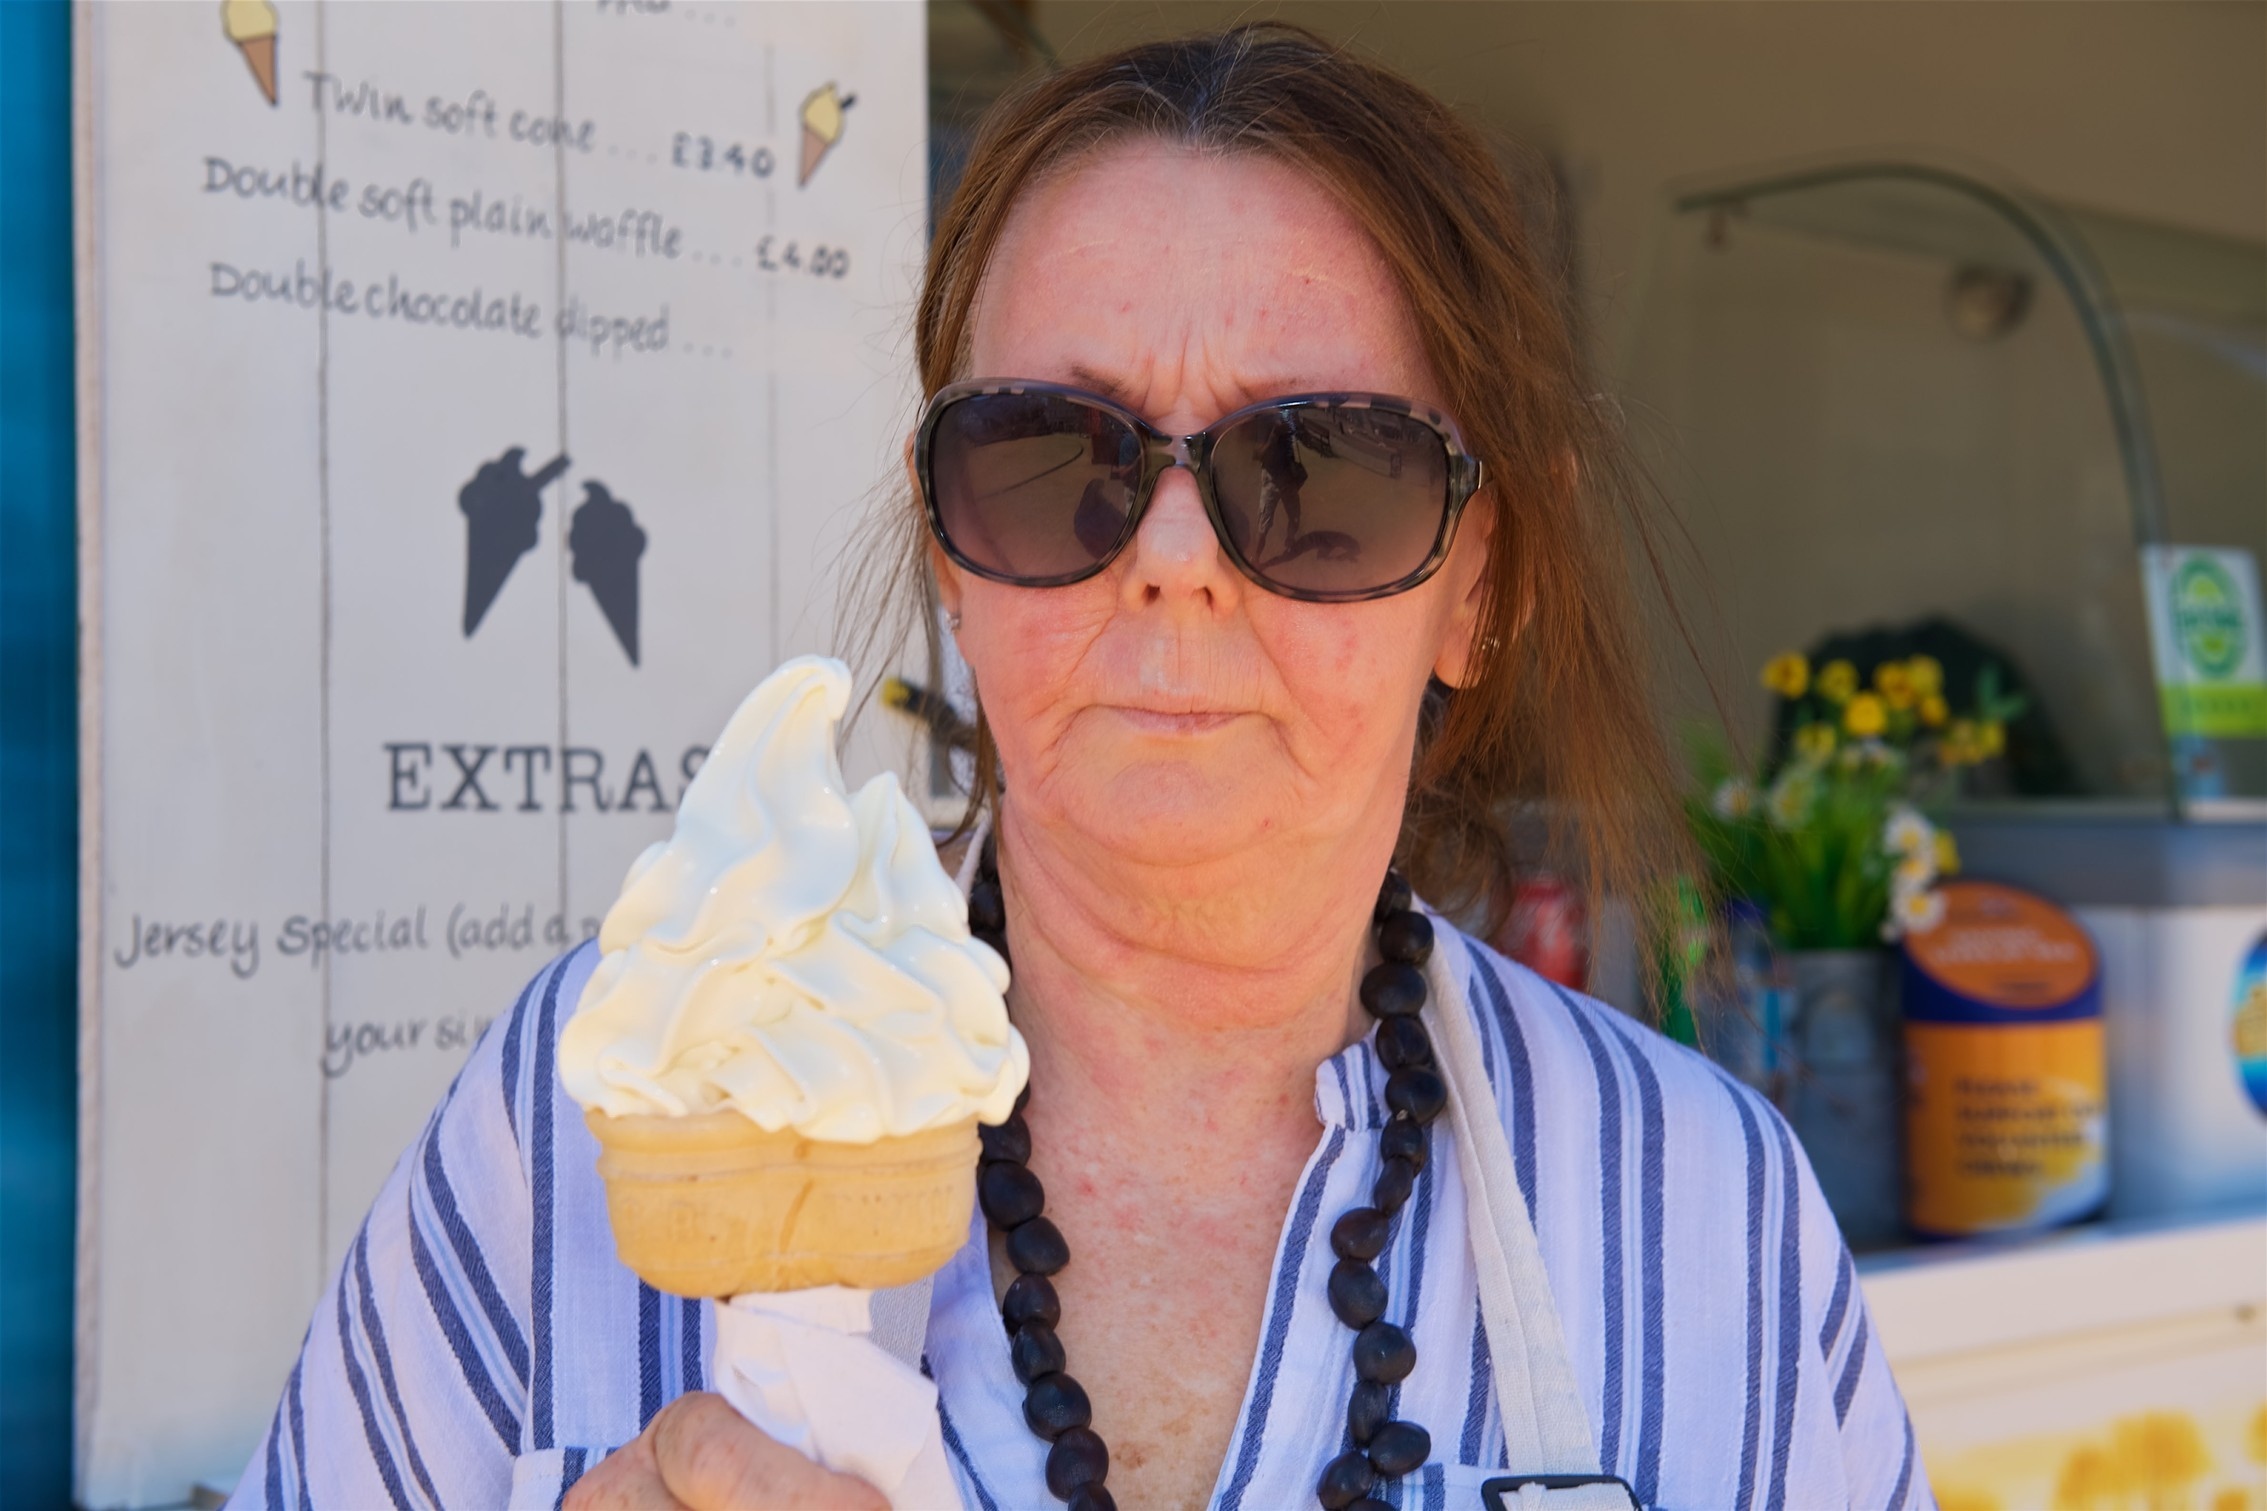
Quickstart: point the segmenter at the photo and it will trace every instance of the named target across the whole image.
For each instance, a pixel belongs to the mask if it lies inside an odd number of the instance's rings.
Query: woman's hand
[[[887,1499],[866,1481],[826,1470],[752,1426],[718,1394],[695,1391],[666,1405],[636,1440],[604,1460],[574,1486],[563,1502],[564,1511],[889,1511]]]

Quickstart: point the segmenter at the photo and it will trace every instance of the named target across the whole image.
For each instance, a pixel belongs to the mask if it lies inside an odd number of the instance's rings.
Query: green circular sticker
[[[2235,583],[2223,567],[2209,557],[2191,557],[2174,576],[2171,595],[2171,613],[2176,640],[2182,655],[2196,673],[2208,678],[2224,678],[2235,671],[2243,659],[2247,639],[2243,603]]]

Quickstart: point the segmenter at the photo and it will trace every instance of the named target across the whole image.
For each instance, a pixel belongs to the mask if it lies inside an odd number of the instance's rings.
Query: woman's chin
[[[1139,864],[1186,865],[1249,849],[1296,826],[1295,797],[1301,785],[1272,743],[1226,739],[1218,749],[1172,753],[1155,750],[1115,752],[1116,760],[1074,762],[1065,769],[1078,775],[1074,785],[1058,785],[1042,804],[1049,818],[1076,832],[1079,837]]]

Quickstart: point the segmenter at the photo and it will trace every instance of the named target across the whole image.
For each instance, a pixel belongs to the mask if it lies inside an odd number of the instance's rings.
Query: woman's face
[[[957,641],[973,670],[998,746],[1016,832],[1035,825],[1147,864],[1193,863],[1270,840],[1366,838],[1390,846],[1405,796],[1420,696],[1429,673],[1459,684],[1471,649],[1491,515],[1484,495],[1466,510],[1447,564],[1423,585],[1393,597],[1347,605],[1295,602],[1253,586],[1222,553],[1188,471],[1168,469],[1133,542],[1105,572],[1072,586],[1030,590],[973,577],[933,552],[945,605],[962,616]],[[1294,392],[1365,389],[1444,406],[1391,275],[1371,242],[1325,192],[1296,170],[1255,156],[1219,157],[1145,141],[1111,148],[1025,194],[997,248],[973,321],[970,377],[1038,379],[1105,393],[1170,435],[1190,434],[1251,401]]]

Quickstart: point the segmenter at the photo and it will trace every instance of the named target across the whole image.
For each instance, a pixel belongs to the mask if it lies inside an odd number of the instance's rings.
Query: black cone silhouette
[[[536,546],[542,509],[540,491],[566,471],[570,460],[563,453],[530,476],[520,471],[525,449],[514,445],[493,461],[485,462],[459,493],[459,506],[466,519],[467,539],[463,634],[469,639],[494,602],[519,559]]]
[[[568,541],[574,579],[588,585],[633,667],[639,663],[639,561],[648,540],[628,505],[613,497],[602,482],[585,482],[585,500],[573,513]]]

